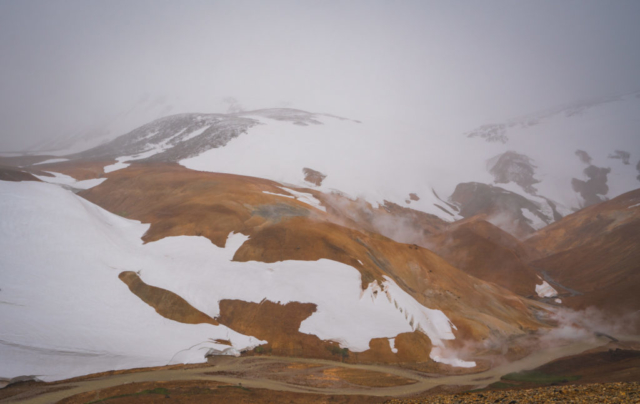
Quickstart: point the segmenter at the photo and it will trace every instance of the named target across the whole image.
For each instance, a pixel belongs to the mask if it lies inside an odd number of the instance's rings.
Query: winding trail
[[[606,344],[610,340],[604,336],[592,340],[575,342],[568,345],[540,350],[520,360],[504,364],[483,372],[472,374],[449,376],[440,376],[384,365],[370,365],[348,364],[326,360],[277,357],[222,357],[214,366],[185,369],[165,369],[107,376],[81,381],[58,384],[51,386],[57,388],[66,387],[66,390],[48,392],[20,401],[22,403],[42,404],[55,402],[74,395],[130,383],[165,381],[183,381],[196,380],[221,382],[236,385],[241,383],[243,387],[276,390],[299,393],[310,393],[334,395],[361,395],[398,397],[420,393],[435,387],[445,385],[466,385],[480,388],[500,380],[501,376],[510,373],[535,368],[558,358],[577,354]],[[304,386],[269,379],[270,372],[243,377],[233,375],[233,373],[254,371],[258,368],[274,364],[311,364],[335,368],[339,367],[385,373],[413,380],[413,384],[389,387],[370,387],[324,388]],[[12,402],[12,397],[1,402]]]

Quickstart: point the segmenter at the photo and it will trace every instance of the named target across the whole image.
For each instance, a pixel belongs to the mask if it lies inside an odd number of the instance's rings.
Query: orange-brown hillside
[[[523,296],[535,296],[535,285],[541,283],[536,273],[525,263],[536,254],[528,249],[517,239],[501,229],[482,219],[473,217],[456,223],[447,230],[426,239],[423,245],[428,247],[446,260],[452,265],[476,277],[502,286],[511,291]]]
[[[561,284],[576,291],[575,295],[563,299],[564,304],[579,309],[593,306],[617,313],[640,311],[640,300],[638,293],[640,286],[640,189],[620,196],[610,201],[589,207],[566,217],[554,224],[537,232],[526,244],[544,253],[545,257],[531,262],[533,267],[546,271],[550,276]]]
[[[466,339],[478,340],[498,335],[516,335],[544,326],[536,318],[536,312],[545,306],[522,298],[500,287],[468,275],[425,248],[395,242],[381,235],[357,228],[356,222],[349,228],[336,224],[338,218],[295,199],[271,194],[289,195],[277,183],[262,179],[226,174],[198,172],[173,164],[135,164],[127,168],[107,174],[107,181],[79,195],[117,214],[152,224],[143,241],[150,242],[171,236],[196,235],[207,237],[215,244],[223,247],[230,232],[240,232],[251,237],[235,254],[235,261],[256,260],[266,262],[286,260],[315,260],[326,258],[352,266],[362,274],[363,288],[375,280],[381,281],[388,276],[421,303],[430,308],[442,310],[458,328],[455,344],[461,344]],[[273,349],[292,346],[302,340],[283,328]],[[380,360],[393,361],[386,348]],[[299,189],[321,197],[316,191]],[[232,325],[234,321],[225,316],[224,321]],[[270,305],[276,310],[281,311],[279,305]],[[240,313],[251,309],[242,307]],[[273,311],[274,318],[280,315]]]

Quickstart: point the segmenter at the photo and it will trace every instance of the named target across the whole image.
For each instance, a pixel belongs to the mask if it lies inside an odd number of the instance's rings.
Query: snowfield
[[[323,124],[302,126],[261,116],[244,115],[263,123],[249,128],[247,132],[231,140],[223,147],[211,149],[197,156],[179,161],[183,166],[197,170],[255,176],[301,187],[312,187],[324,192],[339,191],[354,198],[361,197],[376,206],[385,200],[436,215],[449,222],[459,218],[453,210],[450,216],[434,205],[444,205],[432,192],[445,199],[452,194],[459,183],[474,182],[496,185],[535,201],[553,222],[552,210],[545,197],[554,202],[559,213],[566,215],[581,207],[586,201],[572,188],[572,179],[589,180],[584,170],[590,164],[611,170],[607,177],[608,192],[599,196],[610,199],[640,186],[636,164],[640,158],[640,120],[640,93],[624,96],[591,105],[562,108],[502,124],[503,141],[489,142],[480,137],[471,137],[458,133],[436,132],[421,122],[392,122],[382,117],[377,121],[360,123],[323,116],[314,117]],[[533,166],[534,193],[527,193],[523,187],[512,180],[507,183],[495,183],[488,164],[509,150],[529,157]],[[302,170],[305,166],[327,175],[319,188],[304,181]],[[547,225],[528,212],[523,212],[536,229]],[[584,151],[592,158],[590,163],[583,163],[576,154],[577,149]],[[613,158],[618,151],[630,153],[630,164],[619,158]],[[420,201],[410,201],[409,193],[417,193]],[[516,172],[521,169],[515,164],[510,170]],[[601,147],[606,140],[607,148]]]
[[[238,350],[259,345],[262,341],[239,334],[223,326],[216,327],[208,324],[186,325],[163,318],[131,292],[117,275],[124,270],[174,264],[163,255],[149,255],[139,239],[149,226],[114,215],[55,185],[30,182],[17,183],[0,181],[0,207],[3,213],[0,223],[0,244],[11,253],[0,256],[0,324],[0,378],[10,378],[21,375],[35,375],[46,382],[105,370],[183,363],[203,362],[205,353],[211,348],[224,349],[229,347],[211,341],[216,338],[230,339]]]
[[[426,130],[407,125],[400,127],[385,121],[373,123],[361,123],[324,116],[316,118],[323,124],[303,126],[264,117],[246,115],[262,123],[248,129],[247,133],[231,140],[223,147],[212,149],[192,158],[181,160],[179,164],[194,170],[237,174],[265,178],[303,188],[311,188],[330,193],[335,190],[353,199],[361,197],[376,207],[386,200],[439,216],[450,222],[460,217],[448,215],[433,204],[445,205],[433,194],[433,188],[440,195],[446,197],[451,194],[458,182],[471,181],[491,182],[492,177],[484,168],[486,159],[478,154],[478,149],[492,150],[495,145],[470,141],[462,136],[436,138],[425,136]],[[304,180],[303,167],[308,167],[327,175],[321,186],[313,186]],[[458,166],[452,164],[455,155],[466,152],[471,158]],[[410,193],[417,193],[420,200],[407,202]],[[486,154],[494,156],[489,150]],[[470,168],[477,166],[482,170]]]
[[[230,339],[234,349],[230,354],[265,343],[251,336],[240,334],[226,327],[207,324],[189,325],[166,319],[132,293],[117,275],[124,271],[138,272],[144,283],[175,292],[196,308],[212,317],[219,315],[219,300],[236,299],[257,303],[265,299],[284,304],[293,301],[316,303],[317,311],[301,323],[300,331],[335,341],[355,352],[367,350],[371,338],[393,338],[400,333],[420,330],[430,338],[434,347],[431,356],[434,360],[459,366],[474,366],[455,357],[455,353],[444,354],[444,341],[453,339],[453,326],[443,312],[424,307],[388,278],[380,285],[373,283],[362,292],[360,274],[355,268],[331,260],[278,262],[270,264],[258,262],[231,262],[234,253],[248,238],[242,234],[230,234],[226,248],[219,248],[203,237],[172,237],[144,245],[140,239],[150,226],[114,215],[57,185],[32,182],[0,182],[0,244],[11,253],[0,256],[0,372],[0,378],[33,375],[48,381],[108,370],[182,363],[203,362],[206,352],[227,350],[228,346],[215,343],[215,339]]]

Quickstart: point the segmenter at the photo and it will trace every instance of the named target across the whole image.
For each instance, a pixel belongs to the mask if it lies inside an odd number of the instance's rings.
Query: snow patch
[[[285,187],[280,187],[284,190],[294,195],[297,200],[304,203],[323,211],[326,212],[326,207],[322,206],[321,202],[310,193],[299,192]]]
[[[394,353],[398,353],[398,351],[396,347],[395,346],[395,338],[390,338],[388,339],[391,350]]]
[[[105,173],[109,173],[115,171],[128,167],[131,164],[123,163],[130,157],[126,156],[128,157],[122,157],[116,158],[117,162],[111,165],[105,166],[103,169]]]
[[[116,158],[117,162],[111,165],[104,167],[104,172],[108,173],[122,169],[126,168],[130,165],[129,162],[132,161],[143,159],[150,157],[156,154],[161,153],[164,149],[164,144],[161,144],[150,149],[146,151],[135,155],[129,156],[124,156]]]
[[[78,181],[74,178],[70,176],[64,174],[53,172],[46,171],[46,172],[55,176],[53,178],[51,177],[35,175],[38,179],[48,183],[67,186],[72,187],[78,189],[89,189],[94,187],[100,184],[106,180],[106,178],[91,179],[87,180]]]
[[[546,226],[548,224],[545,222],[533,212],[526,208],[522,208],[521,211],[524,217],[530,221],[530,225],[536,230],[538,230]]]
[[[50,159],[40,162],[33,164],[34,165],[47,164],[61,162],[67,161],[70,159],[64,158],[53,158],[55,159]]]
[[[277,196],[289,198],[293,199],[297,199],[294,196],[281,194],[269,192],[270,191],[262,191],[263,193]]]
[[[188,134],[181,139],[181,143],[182,142],[189,140],[198,136],[205,132],[206,130],[210,128],[210,126],[206,126],[202,128],[194,131]]]
[[[545,281],[543,281],[542,284],[538,285],[535,286],[535,290],[538,296],[542,298],[549,297],[553,297],[558,295],[558,292],[549,284]]]

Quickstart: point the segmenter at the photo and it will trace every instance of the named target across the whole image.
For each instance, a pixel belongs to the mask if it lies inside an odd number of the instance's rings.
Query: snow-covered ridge
[[[497,124],[486,124],[466,133],[467,138],[477,137],[482,138],[488,142],[496,142],[507,143],[510,139],[509,134],[515,130],[543,124],[547,121],[559,117],[566,118],[579,117],[590,109],[610,103],[637,98],[640,96],[640,91],[634,93],[617,96],[608,96],[555,107],[536,113],[513,119]]]
[[[638,175],[640,132],[640,96],[633,94],[557,108],[529,117],[502,123],[505,142],[486,142],[455,133],[436,133],[422,122],[407,122],[385,117],[363,123],[333,116],[285,108],[267,109],[230,114],[183,114],[170,116],[148,123],[104,145],[70,157],[86,159],[115,159],[117,163],[106,168],[107,172],[126,167],[129,161],[178,162],[189,169],[245,175],[269,179],[296,187],[307,188],[302,169],[310,167],[325,175],[320,185],[312,188],[324,193],[338,192],[368,201],[374,207],[384,205],[384,201],[435,215],[448,222],[460,219],[460,215],[446,206],[458,185],[466,183],[494,184],[525,198],[537,206],[517,215],[533,229],[540,228],[594,201],[609,199],[640,186]],[[578,150],[589,157],[587,163],[577,154]]]
[[[510,177],[511,191],[519,191],[523,196],[550,199],[561,210],[571,212],[592,203],[613,198],[640,186],[634,166],[636,161],[640,165],[640,136],[640,121],[636,120],[640,113],[640,92],[626,95],[602,98],[551,109],[540,113],[494,125],[485,125],[464,135],[477,143],[477,138],[483,138],[497,150],[503,151],[498,157],[511,153],[516,155],[522,160],[511,165],[503,174],[494,173],[494,180],[502,187],[505,175]],[[574,184],[588,182],[596,171],[600,174],[602,184],[596,190],[598,197],[594,194],[587,200]],[[489,169],[493,168],[496,160],[492,160]]]

